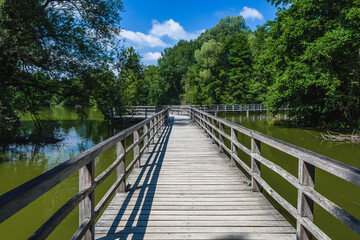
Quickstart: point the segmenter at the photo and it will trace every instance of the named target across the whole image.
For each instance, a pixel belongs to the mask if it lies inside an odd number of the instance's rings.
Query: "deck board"
[[[199,127],[192,123],[188,117],[176,115],[164,132],[151,147],[150,153],[143,156],[141,160],[141,168],[134,169],[127,180],[128,192],[117,194],[106,209],[96,225],[95,232],[97,239],[254,239],[296,239],[296,231],[290,224],[268,201],[261,193],[252,192],[248,184],[248,180],[239,169],[230,166],[230,161],[223,153],[219,153],[218,149]]]

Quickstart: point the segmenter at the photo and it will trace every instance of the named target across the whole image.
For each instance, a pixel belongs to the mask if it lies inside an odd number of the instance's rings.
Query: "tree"
[[[129,105],[133,106],[138,105],[143,105],[147,104],[147,87],[144,80],[144,74],[145,68],[141,61],[141,56],[135,51],[132,46],[125,51],[125,55],[122,66],[120,70],[119,77],[121,80],[123,86],[123,90],[120,94],[122,93],[124,97],[123,101],[124,105]]]
[[[251,94],[251,99],[253,99],[254,103],[264,103],[267,97],[269,89],[274,83],[274,76],[276,72],[276,69],[273,63],[274,56],[273,49],[267,44],[271,45],[271,38],[269,38],[269,33],[270,25],[266,24],[258,27],[251,37],[250,43],[253,55],[253,72],[250,85],[249,94]]]
[[[225,18],[221,18],[219,22],[212,28],[208,30],[207,30],[200,35],[197,40],[200,44],[202,44],[212,39],[219,41],[224,37],[228,37],[234,34],[241,33],[249,33],[250,31],[249,27],[245,24],[245,19],[241,16],[237,16],[233,17],[227,16]]]
[[[254,100],[250,94],[252,71],[252,64],[253,62],[249,44],[248,41],[248,37],[244,33],[240,34],[239,33],[223,39],[224,49],[224,55],[228,57],[225,65],[222,70],[223,74],[221,75],[227,78],[227,82],[226,84],[225,91],[222,98],[222,102],[226,104],[233,104],[250,103]]]
[[[8,114],[2,116],[16,120],[16,112],[23,111],[30,111],[35,114],[40,103],[31,91],[60,95],[64,97],[75,96],[83,93],[68,81],[63,81],[63,77],[72,78],[87,71],[91,71],[97,68],[102,69],[104,64],[109,68],[118,62],[122,49],[117,37],[120,32],[120,14],[122,10],[122,3],[118,0],[71,0],[67,1],[55,0],[2,0],[0,4],[0,72],[1,92],[7,96],[5,101],[11,104],[4,103],[5,98],[1,98],[1,106],[7,106]],[[14,104],[14,96],[12,90],[23,97],[25,104],[18,105]],[[38,72],[47,77],[37,77]]]
[[[279,10],[277,19],[270,24],[269,39],[266,45],[273,57],[271,64],[276,70],[274,77],[275,82],[267,98],[267,103],[270,108],[275,110],[285,105],[289,105],[291,115],[294,121],[301,125],[318,125],[334,127],[342,127],[353,124],[356,128],[360,117],[360,77],[359,63],[360,57],[359,53],[360,45],[360,16],[359,11],[360,1],[354,0],[327,1],[323,0],[298,0],[296,1],[277,1],[277,3],[291,3],[288,8]]]
[[[203,44],[200,50],[196,50],[195,55],[196,60],[200,64],[201,68],[199,75],[201,79],[202,83],[201,83],[204,87],[204,92],[206,96],[206,100],[202,104],[213,104],[221,102],[221,97],[225,90],[225,85],[220,75],[221,67],[226,59],[224,55],[223,56],[224,47],[222,43],[213,39],[208,41]]]
[[[184,83],[185,75],[189,67],[196,62],[194,55],[195,50],[197,49],[199,45],[196,41],[188,41],[180,40],[174,47],[165,49],[161,57],[158,61],[159,69],[159,75],[161,79],[160,86],[163,91],[159,99],[160,102],[157,104],[181,104],[181,97],[184,91],[183,89]]]

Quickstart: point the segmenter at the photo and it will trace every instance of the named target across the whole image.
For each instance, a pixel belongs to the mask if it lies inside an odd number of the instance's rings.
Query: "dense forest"
[[[252,31],[241,16],[222,18],[217,25],[201,34],[197,39],[189,41],[181,40],[173,47],[165,49],[156,66],[145,66],[141,61],[141,56],[131,47],[126,49],[119,37],[121,28],[120,23],[123,6],[120,0],[75,0],[67,1],[45,0],[0,0],[0,135],[3,140],[16,134],[19,124],[19,116],[26,111],[32,113],[35,123],[41,128],[37,115],[41,106],[61,105],[76,106],[81,117],[83,107],[94,107],[105,113],[109,106],[179,104],[215,104],[264,103],[273,114],[282,106],[288,106],[292,122],[298,125],[348,129],[360,128],[360,0],[267,0],[278,7],[276,18]]]

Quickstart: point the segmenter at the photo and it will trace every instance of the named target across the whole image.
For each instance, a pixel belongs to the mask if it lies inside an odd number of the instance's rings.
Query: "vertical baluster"
[[[160,130],[161,132],[160,126],[161,128],[160,123],[160,116],[159,114],[156,118],[156,128],[158,138],[160,135]]]
[[[133,161],[135,161],[139,154],[139,150],[140,150],[139,144],[138,144],[134,147],[133,154],[134,154],[133,159],[134,157]],[[133,141],[134,143],[138,141],[139,139],[139,133],[137,129],[135,132],[134,130],[133,137]],[[140,168],[140,158],[136,161],[135,166],[135,168]]]
[[[212,138],[212,143],[215,143],[215,140],[214,140],[216,137],[216,130],[213,128],[217,126],[216,125],[215,119],[212,118],[211,123],[212,127],[211,131],[213,135]]]
[[[303,160],[299,159],[298,176],[299,183],[304,186],[308,186],[309,187],[314,188],[315,180],[315,167],[312,165],[303,161]],[[308,218],[311,221],[313,221],[314,215],[314,201],[308,197],[299,190],[298,191],[298,212],[300,216]],[[302,240],[312,240],[312,234],[302,225],[298,221],[297,226],[297,239]]]
[[[126,174],[126,158],[124,158],[123,161],[121,161],[117,168],[117,178],[120,178],[121,176]],[[117,151],[117,155],[118,157],[126,152],[126,138],[123,139],[123,140],[118,143],[117,143],[116,147]],[[121,182],[119,187],[117,190],[118,193],[125,192],[126,190],[126,178],[124,178]]]
[[[150,135],[151,143],[154,143],[154,137],[153,139],[154,133],[154,127],[153,129],[154,124],[154,120],[153,118],[150,122],[150,130],[151,128]]]
[[[224,133],[224,126],[220,121],[219,124],[219,131],[220,129],[219,136],[220,143],[219,146],[219,150],[220,152],[224,152],[224,150],[222,146],[222,144],[225,144],[224,138],[222,134],[220,133]]]
[[[253,157],[251,157],[251,161],[252,179],[252,187],[253,191],[258,192],[262,191],[261,190],[261,187],[259,183],[255,180],[254,175],[255,174],[261,176],[261,163],[258,161]],[[252,137],[251,140],[251,153],[256,153],[260,154],[261,152],[261,142],[257,140]]]
[[[148,123],[146,123],[145,125],[144,123],[143,130],[143,134],[145,135],[144,140],[144,146],[148,145],[146,146],[148,147],[145,147],[145,149],[144,153],[148,153],[149,151],[149,144],[148,144],[149,142],[148,127]]]
[[[94,183],[95,175],[94,171],[95,165],[95,161],[93,160],[88,164],[80,169],[79,172],[79,191],[81,191],[93,185]],[[92,218],[94,214],[95,202],[94,195],[94,191],[92,191],[79,205],[79,223],[80,225],[85,221]],[[96,225],[92,224],[85,234],[83,238],[81,239],[86,240],[93,240],[95,235],[94,236],[95,230],[95,226]]]
[[[232,138],[231,145],[231,154],[232,152],[231,159],[231,167],[232,167],[236,166],[236,162],[233,156],[237,156],[238,154],[237,148],[234,143],[236,141],[238,141],[238,134],[236,130],[232,128],[231,129],[231,140]]]
[[[211,138],[211,135],[209,133],[210,129],[209,124],[209,117],[205,115],[205,126],[207,131],[206,132],[207,137]]]

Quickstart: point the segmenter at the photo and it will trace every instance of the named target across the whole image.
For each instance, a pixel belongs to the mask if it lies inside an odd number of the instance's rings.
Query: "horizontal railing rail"
[[[190,116],[212,139],[218,145],[221,152],[227,152],[231,159],[232,165],[239,164],[251,177],[251,184],[253,191],[260,191],[263,189],[293,216],[297,221],[297,231],[298,239],[311,239],[312,235],[319,239],[330,239],[323,231],[318,228],[313,221],[314,215],[314,202],[359,234],[360,234],[360,221],[349,213],[325,197],[315,190],[315,167],[321,169],[350,183],[360,186],[360,169],[348,165],[280,140],[273,138],[261,133],[257,132],[215,116],[195,108],[190,108],[189,111]],[[298,190],[297,208],[288,202],[267,183],[261,176],[261,165],[264,165],[282,177]],[[298,177],[294,176],[281,167],[262,156],[261,155],[261,145],[262,143],[288,154],[298,159]],[[238,141],[238,133],[241,133],[251,138],[251,150]],[[238,150],[242,151],[251,157],[251,165],[250,167],[238,157]],[[225,126],[230,128],[231,134],[224,133]],[[231,144],[229,149],[225,144],[225,139],[229,140]]]
[[[108,111],[108,117],[111,119],[115,117],[133,116],[145,116],[145,118],[152,115],[161,110],[169,106],[171,114],[186,114],[190,107],[194,108],[208,112],[262,112],[267,111],[266,105],[258,104],[234,104],[230,105],[218,104],[213,104],[211,105],[169,105],[147,106],[136,106],[114,107],[110,107]],[[289,110],[288,106],[278,110],[284,111]]]
[[[167,108],[153,116],[111,137],[54,168],[10,191],[0,197],[0,224],[63,181],[79,170],[79,192],[66,203],[41,226],[29,239],[44,239],[79,205],[79,219],[80,226],[71,239],[94,239],[94,228],[95,220],[104,208],[115,192],[125,192],[126,188],[126,177],[133,167],[137,168],[140,167],[140,159],[143,153],[148,151],[150,143],[154,142],[155,136],[163,130],[169,114],[169,109]],[[95,168],[95,158],[116,145],[117,151],[117,158],[106,170],[96,177],[94,172]],[[107,178],[113,171],[117,171],[117,179],[97,205],[95,206],[94,194],[95,188]],[[126,158],[132,150],[134,157],[130,164],[126,166]],[[133,134],[133,143],[128,147],[126,147],[126,138]],[[142,134],[140,137],[140,130]]]

